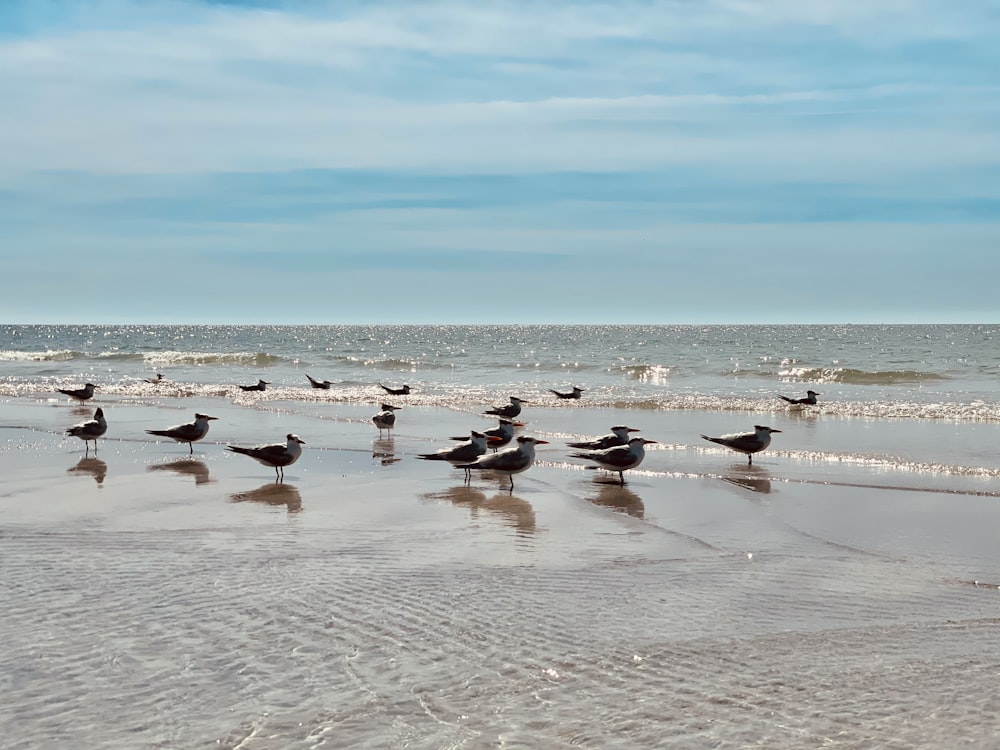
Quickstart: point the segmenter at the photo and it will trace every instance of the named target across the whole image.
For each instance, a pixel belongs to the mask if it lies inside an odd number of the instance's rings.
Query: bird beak
[[[549,444],[549,441],[541,440],[536,438],[535,443],[536,445],[547,444]]]
[[[297,438],[297,442],[300,444],[304,445],[306,444],[305,441],[299,438]]]
[[[642,431],[638,428],[627,428],[627,432],[639,432]]]
[[[656,444],[659,442],[658,441],[646,439],[644,439],[644,444]]]
[[[770,432],[773,433],[780,433],[783,431],[775,429],[771,429]]]
[[[218,418],[210,416],[207,416],[206,419],[209,420],[218,420]]]
[[[499,437],[495,436],[490,436],[486,439],[488,443],[496,443],[503,442],[503,439]],[[459,438],[463,440],[467,438]]]

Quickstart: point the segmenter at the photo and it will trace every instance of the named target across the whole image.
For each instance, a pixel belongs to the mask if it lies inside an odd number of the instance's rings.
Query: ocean
[[[995,644],[1000,606],[1000,346],[1000,325],[646,326],[0,326],[0,547],[3,551],[0,633],[0,747],[219,748],[615,748],[994,747],[1000,726]],[[514,395],[526,399],[520,431],[546,440],[532,469],[509,480],[415,458],[451,444],[449,438],[497,424],[482,412]],[[566,442],[604,434],[613,424],[631,425],[656,442],[624,482],[571,456]],[[290,431],[306,440],[304,455],[277,483],[273,471],[224,448],[280,440]],[[758,423],[781,430],[753,462],[701,437],[752,429]],[[219,417],[193,451],[145,432],[190,420],[196,411]],[[94,451],[64,432],[102,407],[110,426]],[[384,401],[401,406],[393,431],[381,435],[370,419]],[[94,400],[80,406],[55,390],[98,384]],[[820,393],[816,406],[792,407],[777,396],[802,397],[809,388]],[[377,384],[412,387],[410,396],[388,396]],[[554,398],[574,385],[585,389],[580,401]],[[305,375],[332,382],[329,390],[312,389]],[[271,383],[263,393],[238,389],[262,379]]]

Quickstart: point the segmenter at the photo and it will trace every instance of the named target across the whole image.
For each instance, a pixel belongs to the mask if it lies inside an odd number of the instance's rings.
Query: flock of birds
[[[473,430],[468,437],[453,437],[457,445],[417,456],[422,460],[444,461],[465,472],[466,482],[471,481],[471,472],[481,470],[508,476],[513,490],[513,476],[529,469],[535,461],[535,446],[549,444],[546,440],[528,436],[515,437],[516,420],[528,400],[510,395],[510,403],[486,410],[484,414],[496,417],[499,423],[497,428],[480,432]],[[620,482],[624,485],[624,472],[639,466],[645,458],[645,447],[657,441],[631,435],[639,429],[626,426],[614,426],[608,434],[593,440],[567,443],[574,451],[568,455],[591,462],[590,468],[600,468],[619,475]],[[283,480],[284,468],[293,464],[300,458],[305,441],[289,432],[284,443],[261,445],[250,448],[228,445],[227,450],[253,459],[275,470],[276,480]],[[748,463],[752,465],[753,455],[766,449],[771,444],[771,435],[782,431],[757,424],[752,432],[728,434],[715,437],[702,434],[702,438],[748,456]],[[208,435],[210,422],[218,418],[197,413],[193,422],[160,429],[145,430],[149,434],[187,444],[192,455],[193,444]],[[82,439],[89,455],[89,442],[94,442],[95,454],[98,439],[106,433],[108,427],[103,409],[97,408],[93,419],[71,426],[65,434]],[[371,418],[380,433],[393,429],[400,406],[382,402],[380,411]],[[56,389],[61,393],[83,402],[92,398],[97,385],[86,383],[82,389]],[[778,397],[790,404],[801,406],[816,405],[818,393],[809,389],[804,398]],[[558,399],[580,399],[584,389],[574,387],[568,392],[550,390]],[[378,383],[388,395],[405,396],[411,393],[409,384],[396,388]],[[260,379],[256,385],[238,386],[244,391],[264,391],[271,382]],[[313,388],[329,389],[332,383],[307,376]],[[152,384],[163,382],[162,374],[145,381]],[[502,451],[511,441],[517,444]]]

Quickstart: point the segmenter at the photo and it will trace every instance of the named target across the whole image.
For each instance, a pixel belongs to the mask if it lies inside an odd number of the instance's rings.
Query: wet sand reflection
[[[154,471],[165,470],[174,472],[183,475],[189,475],[194,477],[196,485],[206,484],[212,482],[210,475],[208,466],[201,461],[196,459],[185,458],[163,463],[151,464],[147,466],[147,471]]]
[[[736,486],[748,489],[755,493],[768,494],[772,492],[771,481],[766,475],[767,470],[754,465],[738,464],[733,466],[730,474],[722,477],[724,481]]]
[[[587,499],[592,503],[596,505],[609,508],[618,512],[622,512],[637,518],[643,518],[645,511],[644,502],[636,493],[626,487],[619,484],[616,477],[613,482],[596,482],[598,490],[596,495]]]
[[[259,503],[274,506],[284,505],[290,513],[301,511],[302,499],[298,490],[294,485],[283,483],[267,483],[255,489],[230,495],[230,502],[236,503],[249,502]]]
[[[536,522],[534,510],[529,502],[505,492],[498,493],[489,499],[485,493],[469,486],[462,485],[450,488],[442,492],[426,493],[421,496],[426,501],[447,501],[456,506],[468,508],[472,519],[478,519],[482,512],[497,516],[504,523],[512,527],[520,534],[533,535],[536,530]]]
[[[92,457],[84,457],[79,460],[77,464],[68,469],[66,473],[83,473],[91,475],[99,486],[102,486],[107,474],[107,466],[106,462],[100,459]]]
[[[400,461],[400,458],[395,455],[394,439],[391,435],[388,437],[374,440],[372,444],[372,457],[380,462],[384,466]]]

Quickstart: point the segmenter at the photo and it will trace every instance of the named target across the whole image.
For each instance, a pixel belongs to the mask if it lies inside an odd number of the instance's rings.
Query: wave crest
[[[802,367],[779,371],[779,376],[788,380],[817,383],[839,383],[859,385],[890,385],[949,380],[947,376],[936,373],[912,370],[870,371],[852,368],[812,368]]]

